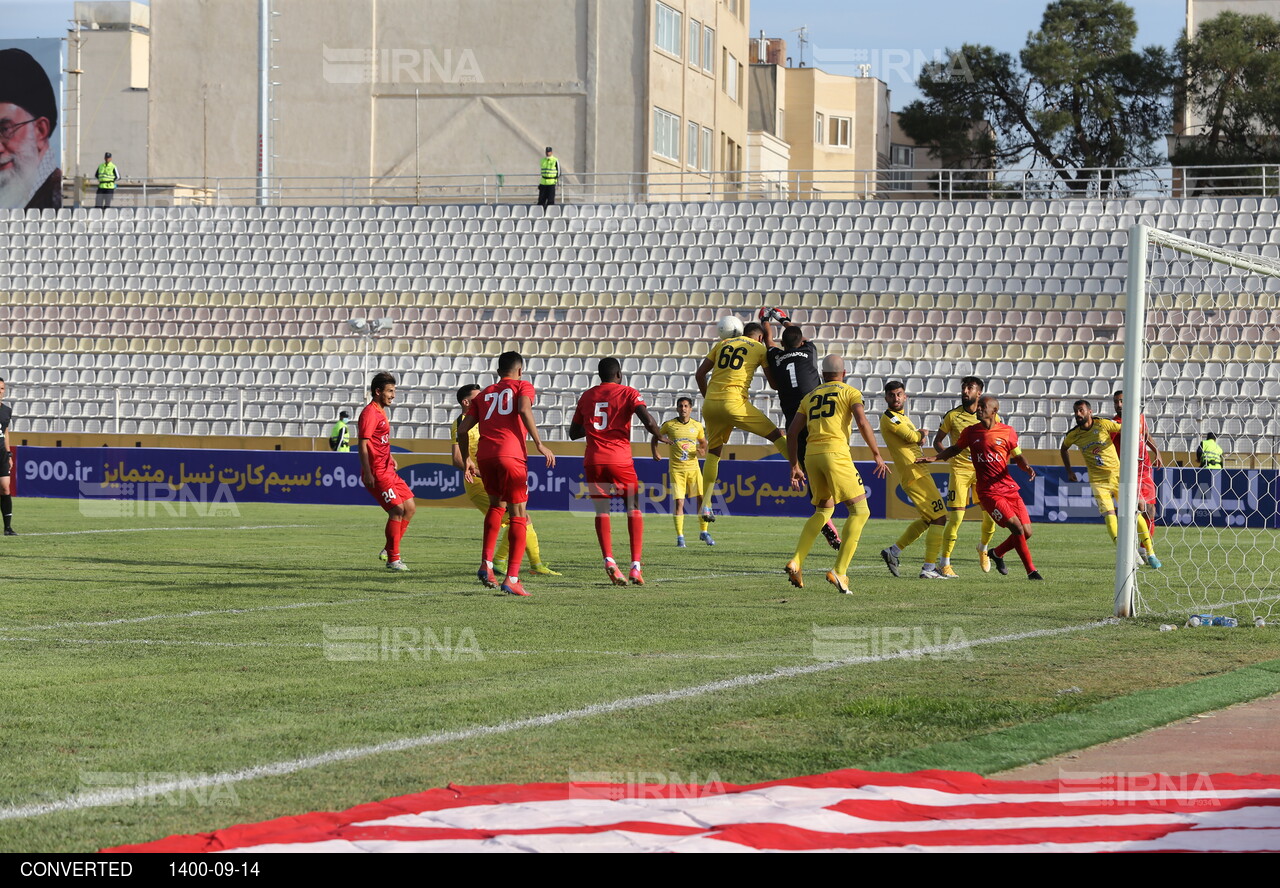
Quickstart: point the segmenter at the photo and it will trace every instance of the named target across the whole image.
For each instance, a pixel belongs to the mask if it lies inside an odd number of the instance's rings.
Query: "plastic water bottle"
[[[1223,617],[1204,614],[1197,614],[1191,616],[1188,621],[1188,626],[1195,627],[1208,627],[1206,626],[1236,628],[1238,624],[1237,619],[1230,617]]]
[[[1176,631],[1177,627],[1171,624],[1162,624],[1159,628],[1159,632],[1165,632]]]

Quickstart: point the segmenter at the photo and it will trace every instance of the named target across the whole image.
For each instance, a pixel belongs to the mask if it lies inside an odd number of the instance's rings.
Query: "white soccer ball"
[[[726,339],[742,335],[744,327],[742,321],[734,316],[730,315],[721,318],[718,323],[718,333],[721,339]]]

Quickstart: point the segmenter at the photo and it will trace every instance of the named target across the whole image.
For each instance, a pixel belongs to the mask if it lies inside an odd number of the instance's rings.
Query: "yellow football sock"
[[[861,533],[870,516],[870,511],[865,499],[859,501],[850,507],[850,514],[842,529],[842,542],[837,555],[834,571],[841,576],[847,575],[849,565],[857,549]]]
[[[1104,516],[1105,524],[1114,544],[1118,539],[1118,522],[1115,513]]]
[[[931,524],[928,530],[928,534],[926,540],[925,563],[934,564],[939,556],[943,543],[945,525]]]
[[[538,566],[542,564],[542,560],[540,556],[540,549],[538,537],[531,522],[526,527],[526,551],[529,559],[529,563],[533,566]]]
[[[896,545],[899,550],[904,550],[923,535],[930,525],[922,518],[912,523],[903,533],[898,540]]]
[[[1137,513],[1137,529],[1140,542],[1149,555],[1154,555],[1153,543],[1150,534],[1148,522],[1143,514]]]
[[[965,514],[963,510],[948,510],[944,532],[942,548],[940,558],[949,559],[956,545]]]
[[[720,457],[709,453],[705,459],[703,469],[703,483],[704,497],[703,504],[704,508],[709,508],[714,495],[714,489],[718,476],[718,465],[720,461]]]
[[[699,521],[700,531],[704,533],[709,531],[710,523],[704,519],[700,511],[699,516]]]
[[[788,444],[786,436],[782,435],[772,443],[784,459],[789,459]]]
[[[817,508],[814,513],[808,520],[804,526],[793,559],[797,565],[802,565],[814,542],[821,532],[822,527],[831,519],[834,509]]]
[[[500,531],[500,538],[495,556],[495,561],[507,562],[509,554],[509,521],[505,518],[501,529],[507,531],[504,533]]]
[[[679,536],[683,536],[684,532],[683,528],[684,524],[684,513],[679,514],[674,514],[673,518],[678,537]]]
[[[993,517],[988,513],[984,511],[982,519],[981,536],[981,543],[984,549],[988,547],[997,529],[997,525]]]

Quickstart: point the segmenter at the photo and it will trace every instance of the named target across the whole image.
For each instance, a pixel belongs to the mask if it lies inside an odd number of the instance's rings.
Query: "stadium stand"
[[[662,409],[694,389],[693,375],[721,313],[753,311],[766,301],[786,306],[824,348],[841,349],[854,360],[851,382],[873,395],[887,376],[916,380],[913,413],[936,418],[955,401],[947,381],[970,373],[996,380],[1014,416],[1024,416],[1030,445],[1055,448],[1067,422],[1064,399],[1107,396],[1123,360],[1124,231],[1137,221],[1212,243],[1276,257],[1280,250],[1275,198],[1041,201],[714,203],[559,206],[547,212],[523,205],[111,209],[104,211],[0,211],[0,304],[4,307],[11,373],[31,392],[38,385],[49,401],[23,400],[26,429],[44,431],[314,436],[340,403],[354,403],[370,367],[387,368],[403,376],[397,427],[407,436],[446,437],[457,384],[489,377],[495,355],[510,347],[526,353],[552,437],[560,437],[577,394],[591,384],[594,357],[609,352],[623,358],[628,379]],[[1230,304],[1203,306],[1228,311],[1228,327],[1161,328],[1151,352],[1158,386],[1214,415],[1219,394],[1248,393],[1231,418],[1243,424],[1271,422],[1280,406],[1280,374],[1272,361],[1280,327],[1280,281],[1258,278]],[[367,343],[347,330],[348,319],[386,315],[397,321],[390,336]],[[1170,449],[1189,449],[1200,428],[1165,430]],[[1191,344],[1192,362],[1168,363],[1168,346]]]

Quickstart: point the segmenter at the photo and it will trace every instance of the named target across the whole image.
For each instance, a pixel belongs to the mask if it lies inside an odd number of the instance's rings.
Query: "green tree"
[[[1192,129],[1171,156],[1175,165],[1241,164],[1280,161],[1280,146],[1276,145],[1280,127],[1280,22],[1266,15],[1244,15],[1225,11],[1202,25],[1193,41],[1184,36],[1177,47],[1182,70],[1181,100],[1194,117],[1203,121],[1203,125]]]
[[[1131,8],[1118,0],[1057,0],[1047,7],[1039,30],[1030,34],[1018,60],[989,46],[966,44],[957,52],[949,52],[950,63],[926,65],[918,82],[925,99],[911,103],[900,116],[903,130],[947,165],[977,165],[984,157],[1006,165],[1037,159],[1048,165],[1068,188],[1082,191],[1097,174],[1089,169],[1155,165],[1163,159],[1155,144],[1168,130],[1171,119],[1170,96],[1176,69],[1169,52],[1159,47],[1133,48],[1138,28]]]

